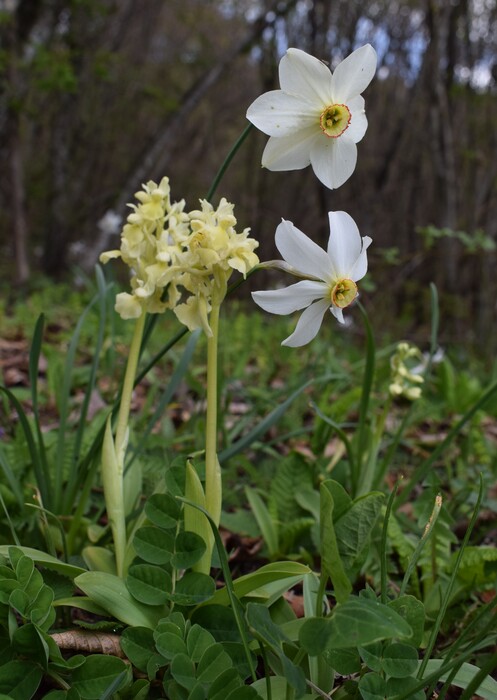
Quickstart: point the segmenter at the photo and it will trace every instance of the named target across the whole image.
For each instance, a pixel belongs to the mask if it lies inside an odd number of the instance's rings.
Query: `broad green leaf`
[[[305,678],[302,669],[294,664],[286,655],[283,651],[282,644],[286,639],[279,626],[274,623],[271,619],[269,611],[265,606],[258,604],[248,603],[246,613],[247,621],[254,635],[271,648],[271,650],[277,654],[282,665],[284,674],[289,683],[295,690],[298,698],[305,692]]]
[[[421,646],[424,632],[425,614],[423,603],[412,595],[404,595],[388,603],[388,607],[396,611],[412,628],[412,636],[404,639],[404,642],[411,645],[417,649]]]
[[[25,591],[19,588],[15,588],[12,592],[9,598],[9,605],[17,612],[23,617],[27,617],[27,614],[30,603],[31,602],[29,597]],[[7,582],[10,583],[10,580]]]
[[[156,647],[162,656],[170,660],[174,658],[178,655],[187,655],[187,648],[183,638],[172,631],[162,631],[161,633],[154,635]]]
[[[43,676],[43,672],[40,666],[26,661],[14,660],[6,663],[0,667],[0,694],[4,694],[12,700],[30,700],[36,692]]]
[[[75,579],[75,584],[92,600],[109,614],[128,625],[149,627],[153,629],[159,619],[167,614],[167,608],[160,606],[149,606],[136,601],[128,591],[123,580],[116,576],[102,572],[86,572]]]
[[[203,654],[197,666],[197,678],[203,683],[211,683],[225,670],[232,667],[232,662],[230,657],[225,651],[221,644],[215,643],[207,648]]]
[[[213,579],[205,574],[194,572],[187,572],[177,583],[174,593],[166,593],[168,599],[178,604],[188,606],[197,605],[209,601],[213,597],[215,590],[215,583]]]
[[[242,681],[236,669],[234,668],[228,668],[220,674],[215,679],[209,689],[208,696],[208,700],[226,700],[226,698],[233,690],[239,690],[242,685]]]
[[[359,647],[358,651],[365,665],[372,671],[380,673],[382,670],[382,664],[383,642],[375,642],[363,647]]]
[[[72,677],[72,685],[79,693],[83,700],[99,700],[113,681],[125,671],[127,667],[123,660],[113,656],[103,655],[91,655],[86,658],[85,663],[74,670]]]
[[[269,676],[269,682],[271,690],[271,695],[269,696],[267,692],[267,682],[266,678],[261,678],[247,687],[257,692],[257,696],[253,696],[265,700],[286,700],[287,696],[288,684],[287,679],[283,676]],[[303,698],[315,698],[315,694],[306,694],[300,697]],[[232,700],[242,700],[243,696],[240,691],[240,696],[234,696]],[[247,695],[247,699],[252,697]]]
[[[223,605],[213,604],[209,603],[208,605],[202,606],[195,610],[192,615],[192,622],[209,631],[217,642],[229,641],[236,642],[241,642],[240,634],[236,622],[234,614],[231,608]]]
[[[168,529],[176,528],[181,512],[181,506],[178,500],[169,494],[163,494],[157,493],[151,495],[145,504],[145,513],[148,519],[155,525],[161,528]]]
[[[198,662],[207,648],[215,643],[215,639],[211,633],[197,624],[194,624],[189,630],[187,638],[187,652],[191,659],[196,663]]]
[[[174,550],[174,541],[171,535],[156,527],[145,526],[138,529],[135,534],[133,540],[133,545],[139,557],[151,564],[163,565],[170,561]]]
[[[252,631],[267,644],[274,648],[280,648],[284,641],[290,641],[284,634],[279,626],[272,621],[269,611],[264,605],[253,603],[249,603],[246,608],[246,616],[247,622]]]
[[[318,655],[325,649],[335,649],[361,647],[385,639],[409,637],[412,633],[411,627],[396,612],[376,601],[363,598],[351,598],[345,603],[336,607],[329,618],[312,618],[306,621],[300,632],[300,641],[302,645],[311,656]]]
[[[361,660],[357,649],[328,649],[322,654],[326,661],[335,671],[341,675],[352,675],[360,672],[361,668]]]
[[[179,685],[189,690],[192,690],[196,683],[195,670],[194,664],[186,654],[182,653],[179,653],[174,656],[171,663],[170,670],[173,677]]]
[[[176,537],[174,545],[174,553],[171,558],[171,564],[177,569],[186,569],[192,567],[202,556],[206,550],[206,544],[203,538],[194,532],[182,531]]]
[[[367,673],[359,680],[359,689],[363,700],[383,700],[387,697],[386,692],[386,681],[379,675],[375,673]]]
[[[82,556],[86,564],[91,571],[100,571],[115,575],[117,573],[116,568],[116,562],[114,554],[112,551],[106,548],[98,546],[87,546],[82,551]]]
[[[356,499],[349,508],[334,524],[335,532],[341,559],[346,570],[351,569],[368,541],[385,499],[384,493],[378,492],[371,492]]]
[[[351,582],[347,576],[339,551],[333,516],[334,506],[334,501],[332,493],[333,482],[325,481],[320,486],[320,547],[322,574],[326,579],[330,578],[334,589],[334,593],[338,603],[344,603],[349,596],[352,590]]]
[[[32,622],[19,627],[15,632],[12,639],[12,645],[16,652],[25,658],[29,658],[43,666],[46,671],[49,657],[49,650],[48,645],[42,634]]]
[[[25,555],[19,559],[15,568],[17,580],[23,589],[26,589],[33,574],[34,570],[34,563],[32,559]],[[40,575],[38,571],[38,575]]]
[[[236,689],[231,690],[229,694],[222,699],[224,700],[257,700],[261,697],[254,688],[249,686],[243,686]],[[273,697],[273,700],[277,699]],[[221,698],[218,699],[221,700]]]
[[[386,646],[383,651],[382,660],[382,667],[387,676],[404,679],[414,674],[418,666],[418,653],[411,645],[396,642]]]
[[[126,586],[133,597],[142,603],[149,605],[163,605],[167,600],[167,593],[171,591],[172,584],[171,577],[168,572],[158,566],[147,564],[138,564],[130,567],[126,580]]]
[[[273,581],[295,576],[302,577],[311,572],[310,569],[306,566],[297,562],[286,561],[268,564],[261,567],[255,572],[242,576],[233,582],[235,594],[239,598],[243,597]],[[217,590],[212,599],[212,604],[229,605],[229,597],[226,588]]]
[[[407,690],[415,688],[420,683],[415,677],[404,677],[402,678],[389,678],[386,685],[387,697],[389,698],[393,698],[397,695],[405,694]],[[409,695],[409,700],[426,700],[426,694],[422,689],[417,691],[412,691]]]
[[[157,654],[152,630],[145,627],[128,627],[123,632],[120,640],[121,648],[133,665],[142,672],[147,673],[149,668],[150,659],[154,657],[159,662],[157,668],[163,665],[163,659]]]
[[[480,669],[474,665],[469,663],[463,663],[457,672],[455,676],[451,681],[452,685],[461,688],[466,688]],[[497,697],[497,681],[489,676],[480,684],[477,690],[477,694],[486,700],[495,700]],[[444,663],[444,659],[430,659],[427,664],[423,678],[438,670],[443,668]],[[442,673],[438,679],[442,682],[446,681],[450,672]]]

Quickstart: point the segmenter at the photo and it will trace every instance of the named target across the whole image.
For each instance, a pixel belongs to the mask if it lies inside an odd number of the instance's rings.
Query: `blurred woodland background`
[[[196,207],[232,144],[246,126],[245,111],[260,93],[278,87],[278,60],[289,46],[299,47],[328,62],[332,68],[356,47],[368,42],[378,50],[378,75],[365,94],[369,129],[359,148],[358,166],[352,178],[339,190],[330,192],[316,180],[311,169],[285,174],[263,171],[259,162],[267,137],[253,129],[216,194],[235,202],[239,227],[249,226],[260,243],[260,259],[275,258],[274,231],[283,216],[323,245],[328,236],[326,211],[344,209],[356,219],[362,234],[373,236],[365,301],[386,326],[399,318],[407,329],[423,329],[424,339],[429,322],[429,281],[435,282],[440,292],[443,330],[449,338],[475,341],[485,353],[496,349],[497,131],[497,0],[193,0],[0,0],[0,268],[4,289],[27,288],[39,274],[68,279],[75,265],[91,272],[101,250],[118,247],[119,221],[143,181],[170,176],[173,199],[186,198],[188,208]],[[258,272],[253,288],[260,288],[262,274]]]

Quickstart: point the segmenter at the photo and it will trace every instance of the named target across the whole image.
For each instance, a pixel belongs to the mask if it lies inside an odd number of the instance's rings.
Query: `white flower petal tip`
[[[328,188],[336,189],[347,181],[355,169],[357,157],[356,144],[364,137],[367,127],[362,91],[368,86],[375,74],[377,61],[376,53],[373,47],[368,44],[354,51],[337,66],[333,74],[325,63],[301,50],[290,47],[280,61],[279,74],[281,89],[268,92],[257,98],[247,110],[247,119],[270,137],[263,154],[262,165],[272,171],[297,170],[311,165],[318,179]]]
[[[293,333],[283,341],[282,346],[299,347],[308,343],[316,336],[322,323],[325,313],[328,308],[340,324],[344,323],[343,309],[352,304],[358,295],[357,283],[367,272],[367,249],[372,241],[369,236],[362,237],[353,219],[345,212],[329,212],[330,234],[327,252],[320,248],[291,222],[284,220],[279,224],[276,233],[276,244],[283,258],[283,262],[288,272],[303,279],[301,281],[282,289],[253,292],[252,297],[261,308],[270,313],[284,315],[304,309]]]

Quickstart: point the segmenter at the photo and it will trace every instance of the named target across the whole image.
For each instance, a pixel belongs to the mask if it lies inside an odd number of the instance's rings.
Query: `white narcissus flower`
[[[301,50],[293,48],[288,49],[279,64],[280,89],[265,93],[255,100],[247,111],[247,119],[262,131],[270,136],[262,157],[262,165],[270,170],[279,171],[302,169],[310,164],[319,180],[330,189],[338,188],[350,177],[355,168],[357,157],[357,144],[363,137],[368,127],[362,94],[375,74],[377,58],[375,50],[368,44],[356,50],[341,62],[332,74],[323,62]]]
[[[344,322],[342,309],[350,305],[358,295],[357,283],[367,272],[367,249],[373,240],[368,236],[362,237],[353,219],[345,211],[329,212],[330,234],[327,251],[322,249],[290,222],[283,220],[276,230],[275,241],[278,249],[288,266],[287,270],[293,274],[304,279],[288,287],[271,291],[259,291],[251,293],[254,300],[261,308],[271,313],[282,315],[305,309],[298,322],[294,332],[281,343],[284,345],[294,347],[305,345],[317,335],[326,311],[329,309],[339,322]]]

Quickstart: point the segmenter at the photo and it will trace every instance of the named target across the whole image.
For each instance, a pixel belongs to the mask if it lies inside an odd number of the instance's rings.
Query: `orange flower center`
[[[351,118],[351,113],[347,106],[342,104],[335,104],[325,108],[325,109],[320,116],[320,126],[323,132],[327,137],[336,138],[343,134],[350,124]]]

